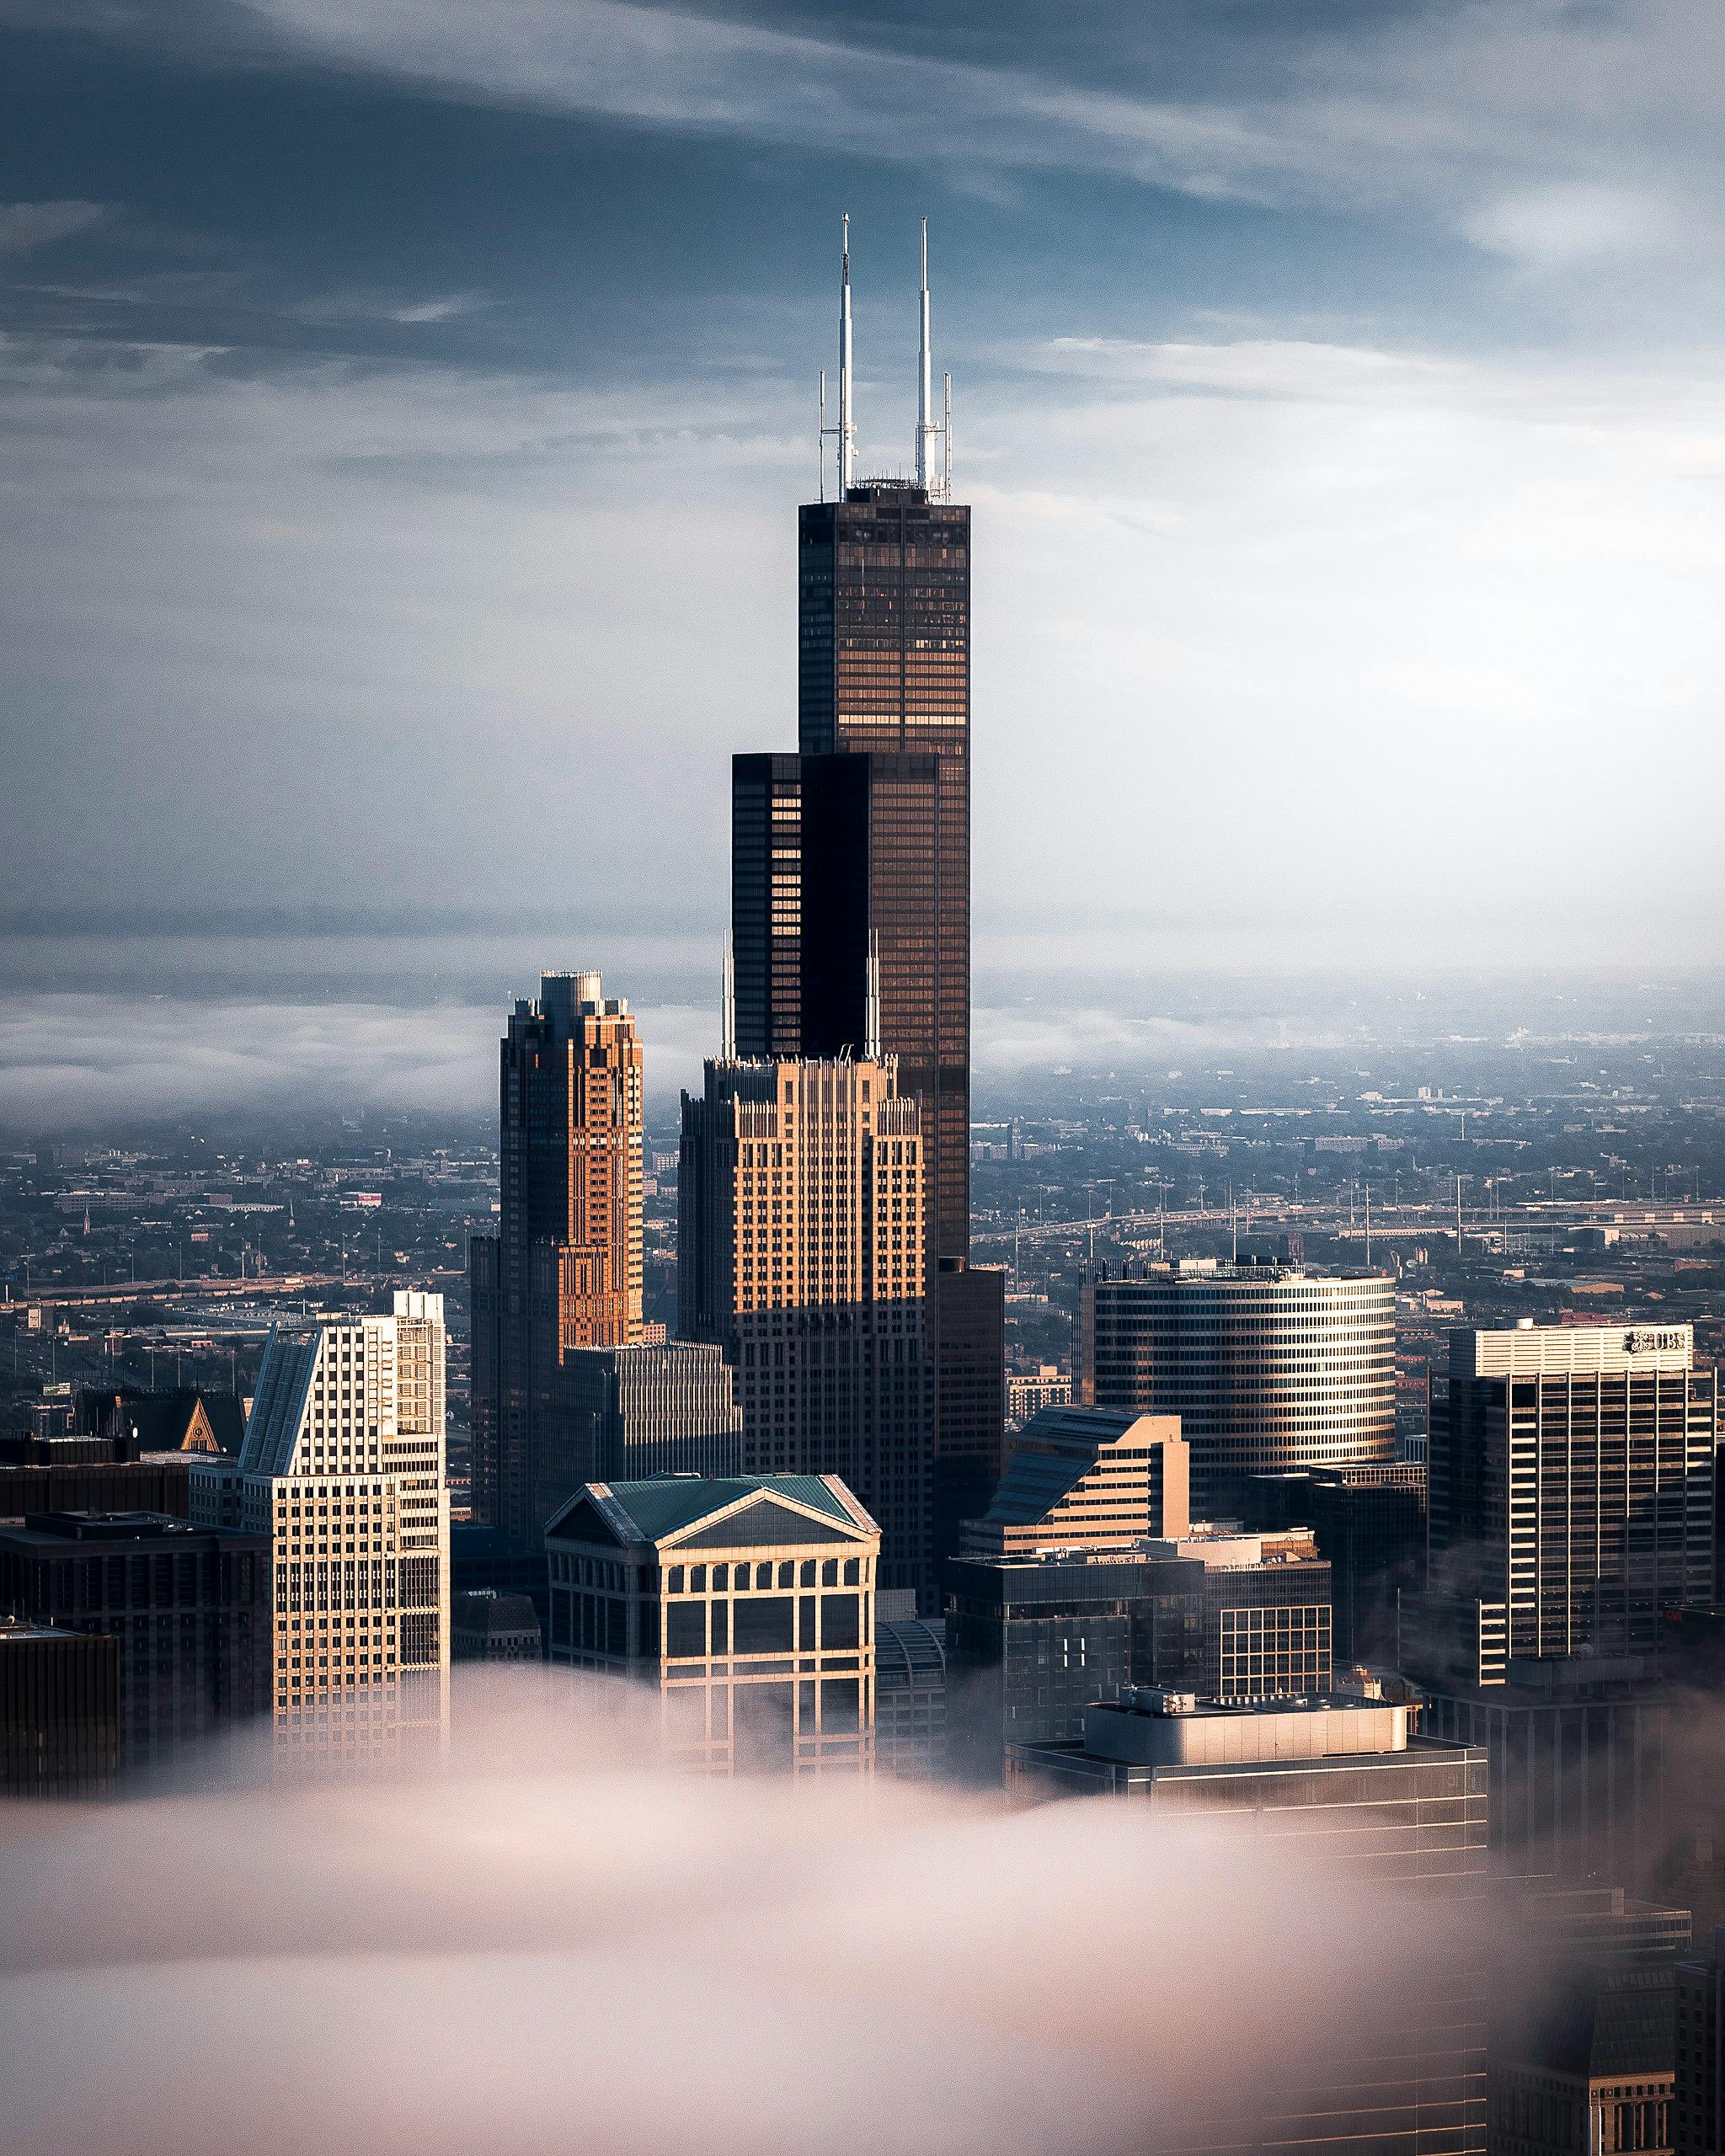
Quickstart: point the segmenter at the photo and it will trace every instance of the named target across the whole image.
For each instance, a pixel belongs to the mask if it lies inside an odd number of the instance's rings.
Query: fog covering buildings
[[[663,1753],[672,1763],[713,1774],[868,1774],[874,1769],[874,1607],[880,1534],[873,1519],[836,1477],[795,1474],[713,1478],[675,1476],[583,1488],[547,1529],[552,1594],[550,1660],[569,1668],[633,1681],[655,1694]]]
[[[1573,2151],[1659,2151],[1671,2147],[1671,2104],[1678,2058],[1676,1966],[1691,1944],[1689,1912],[1631,1900],[1620,1887],[1564,1886],[1546,1879],[1514,1893],[1493,1981],[1489,2111],[1492,2148],[1544,2156]]]
[[[1412,1733],[1406,1706],[1335,1698],[1217,1705],[1181,1693],[1146,1689],[1087,1709],[1081,1737],[1069,1742],[1010,1746],[1008,1785],[1026,1797],[1087,1793],[1147,1806],[1156,1817],[1273,1837],[1283,1857],[1372,1880],[1385,1895],[1418,1897],[1430,1926],[1430,1952],[1415,1979],[1348,2031],[1345,2056],[1268,2064],[1255,2097],[1231,2115],[1172,2116],[1162,2121],[1161,2145],[1175,2150],[1224,2146],[1393,2148],[1417,2156],[1470,2156],[1486,2148],[1486,1996],[1478,1909],[1487,1865],[1487,1805],[1483,1753]]]

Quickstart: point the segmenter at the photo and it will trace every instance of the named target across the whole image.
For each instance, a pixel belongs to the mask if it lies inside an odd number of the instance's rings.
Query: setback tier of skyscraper
[[[894,1059],[715,1061],[707,1064],[702,1096],[684,1095],[680,1173],[680,1330],[686,1339],[717,1342],[734,1370],[746,1472],[835,1474],[852,1490],[881,1526],[883,1584],[927,1595],[932,1588],[929,1540],[929,1380],[924,1270],[924,1161],[920,1104],[900,1096]]]
[[[1395,1321],[1393,1283],[1387,1276],[1365,1269],[1319,1273],[1279,1263],[1181,1260],[1087,1283],[1082,1305],[1080,1395],[1087,1402],[1128,1412],[1176,1414],[1191,1451],[1194,1502],[1210,1505],[1242,1476],[1299,1466],[1344,1467],[1393,1460],[1395,1450]]]

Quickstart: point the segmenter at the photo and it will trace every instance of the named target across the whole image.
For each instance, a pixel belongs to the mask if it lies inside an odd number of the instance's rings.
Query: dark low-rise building
[[[876,1630],[876,1761],[878,1772],[906,1780],[937,1780],[946,1774],[948,1745],[945,1621],[921,1620],[915,1614],[913,1596],[901,1592],[879,1596]]]
[[[479,1588],[452,1596],[451,1609],[451,1651],[453,1662],[538,1662],[542,1659],[542,1641],[538,1618],[531,1601],[526,1595]]]
[[[1674,2039],[1675,2051],[1671,2140],[1674,2156],[1725,2156],[1725,1926],[1712,1934],[1711,1951],[1685,1958],[1675,1968]]]
[[[1001,1561],[955,1559],[945,1567],[951,1761],[963,1780],[998,1785],[1009,1746],[1076,1739],[1087,1706],[1136,1685],[1159,1685],[1231,1700],[1325,1691],[1332,1683],[1328,1566],[1317,1559],[1309,1537],[1231,1534],[1201,1529],[1183,1537],[1147,1538],[1134,1553],[1055,1551]]]
[[[94,1438],[51,1439],[10,1460],[0,1460],[0,1519],[17,1519],[31,1513],[77,1512],[147,1513],[184,1519],[190,1510],[189,1454],[146,1459],[115,1457],[109,1442]]]
[[[1670,2112],[1677,2062],[1676,1965],[1690,1944],[1689,1912],[1631,1900],[1620,1887],[1572,1887],[1537,1880],[1515,1897],[1495,1975],[1490,2052],[1489,2143],[1494,2156],[1573,2156],[1579,2152],[1637,2152],[1639,2156],[1658,2156],[1671,2148]]]
[[[1487,1861],[1487,1802],[1484,1753],[1413,1733],[1407,1706],[1340,1697],[1226,1705],[1155,1689],[1091,1706],[1076,1741],[1011,1748],[1008,1785],[1022,1798],[1100,1796],[1150,1807],[1160,1817],[1268,1837],[1292,1863],[1337,1871],[1421,1903],[1430,1944],[1418,1967],[1354,2005],[1354,2020],[1315,2044],[1311,2056],[1283,2058],[1249,2097],[1231,2090],[1231,2117],[1172,2108],[1157,2120],[1157,2146],[1172,2155],[1200,2150],[1397,2152],[1397,2156],[1477,2156],[1487,2148],[1486,1978],[1479,1924]]]
[[[1490,1758],[1493,1853],[1498,1869],[1516,1875],[1608,1876],[1639,1883],[1664,1849],[1674,1702],[1636,1657],[1509,1660],[1504,1683],[1480,1686],[1418,1684],[1423,1728],[1435,1737],[1485,1748]]]
[[[0,1526],[0,1609],[60,1630],[107,1635],[119,1642],[120,1770],[126,1776],[162,1769],[193,1745],[225,1732],[269,1708],[272,1694],[270,1543],[264,1536],[194,1526],[160,1514],[62,1512],[36,1514]]]
[[[116,1640],[0,1615],[0,1794],[40,1800],[90,1798],[110,1794],[118,1772],[120,1725],[120,1648]]]
[[[526,1595],[533,1604],[543,1640],[550,1636],[550,1592],[547,1555],[542,1543],[529,1545],[518,1542],[500,1528],[468,1522],[454,1522],[450,1528],[451,1581],[452,1595],[479,1591]]]

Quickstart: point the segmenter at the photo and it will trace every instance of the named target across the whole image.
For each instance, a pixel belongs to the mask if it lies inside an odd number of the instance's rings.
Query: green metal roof
[[[760,1476],[711,1477],[672,1476],[616,1482],[603,1486],[647,1540],[655,1542],[759,1492],[780,1495],[853,1529],[857,1522],[818,1476],[784,1474]]]

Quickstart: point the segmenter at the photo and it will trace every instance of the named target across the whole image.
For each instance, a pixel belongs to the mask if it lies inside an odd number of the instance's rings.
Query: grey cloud
[[[0,253],[20,253],[41,248],[91,228],[109,216],[107,205],[78,200],[0,203]]]
[[[1495,952],[1625,963],[1651,942],[1670,964],[1704,958],[1721,893],[1716,854],[1668,842],[1674,774],[1692,799],[1725,779],[1708,694],[1717,668],[1725,405],[1707,358],[1498,362],[1274,337],[1139,343],[1061,324],[1035,363],[1085,381],[1055,393],[1026,369],[973,393],[959,478],[976,504],[977,904],[1039,911],[1053,932],[1174,910],[1187,926],[1150,929],[1143,959],[1263,962],[1252,934],[1339,963]],[[16,343],[6,353],[12,519],[0,543],[13,708],[41,712],[12,748],[14,890],[34,908],[165,906],[217,923],[243,905],[446,914],[452,891],[495,918],[555,906],[607,931],[635,918],[716,937],[724,913],[728,753],[794,739],[793,515],[808,446],[786,431],[783,385],[750,373],[608,391],[478,371],[307,362],[261,372],[191,353]],[[702,423],[656,432],[642,418],[654,404]],[[107,834],[99,856],[64,840],[90,821]]]
[[[167,1118],[305,1108],[428,1113],[484,1118],[494,1107],[497,1043],[513,992],[532,993],[533,979],[520,975],[486,1003],[362,1001],[334,993],[321,1001],[269,1001],[239,995],[29,993],[0,995],[0,1129],[18,1134],[141,1124]],[[984,1081],[1067,1062],[1140,1067],[1263,1045],[1318,1045],[1334,1040],[1330,1028],[1265,1012],[1201,1023],[1136,1011],[1128,990],[1114,1004],[980,1005],[975,1017],[975,1065]],[[680,1089],[699,1086],[702,1059],[717,1051],[717,1007],[634,999],[646,1055],[649,1104],[655,1115],[672,1113]],[[625,965],[611,963],[607,979],[613,991],[630,995],[635,978]],[[611,958],[602,940],[588,939],[583,950]],[[1087,955],[1097,957],[1096,939],[1084,938]]]
[[[1127,79],[1118,91],[729,20],[606,0],[452,0],[432,11],[392,0],[261,0],[260,13],[287,39],[327,57],[479,95],[836,151],[927,160],[933,144],[960,169],[1111,171],[1209,199],[1421,205],[1489,249],[1578,263],[1598,251],[1668,248],[1671,221],[1649,213],[1669,162],[1684,155],[1717,176],[1710,85],[1725,59],[1725,28],[1706,0],[1616,0],[1583,12],[1531,0],[1396,9],[1370,27],[1308,28],[1249,95],[1221,99],[1181,80],[1158,51],[1156,94]],[[1706,248],[1706,220],[1690,218],[1689,245]]]
[[[507,992],[487,1005],[361,1002],[337,996],[313,1003],[111,994],[43,993],[0,997],[0,1126],[15,1133],[145,1123],[163,1118],[305,1107],[485,1116],[494,1107],[497,1043],[510,1003]],[[672,1108],[678,1088],[698,1081],[701,1058],[716,1049],[717,1012],[670,1006],[639,1011],[654,1107]]]
[[[1560,269],[1601,259],[1680,251],[1693,210],[1650,189],[1584,183],[1544,185],[1515,190],[1482,204],[1465,221],[1465,231],[1477,243],[1535,267]]]

